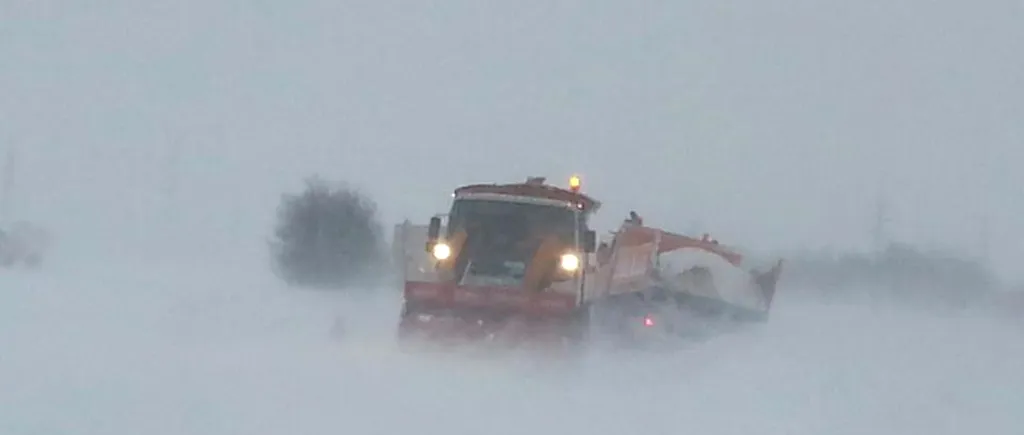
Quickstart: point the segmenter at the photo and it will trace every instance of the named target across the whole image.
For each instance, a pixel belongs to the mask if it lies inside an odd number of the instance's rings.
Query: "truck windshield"
[[[500,235],[511,240],[522,240],[545,237],[553,235],[566,244],[573,244],[576,228],[576,212],[570,208],[548,205],[489,200],[461,199],[454,202],[449,217],[449,236],[461,230],[479,229],[495,235]],[[585,224],[581,213],[581,227]]]

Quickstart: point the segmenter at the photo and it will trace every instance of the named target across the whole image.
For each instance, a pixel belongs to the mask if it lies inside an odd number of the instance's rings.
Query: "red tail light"
[[[645,316],[643,320],[643,323],[645,327],[650,327],[654,326],[655,323],[653,318],[649,316]]]

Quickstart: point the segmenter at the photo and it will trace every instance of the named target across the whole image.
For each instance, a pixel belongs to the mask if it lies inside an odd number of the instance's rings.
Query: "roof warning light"
[[[574,175],[570,177],[569,182],[570,191],[577,192],[580,190],[581,182],[579,177],[575,175]]]

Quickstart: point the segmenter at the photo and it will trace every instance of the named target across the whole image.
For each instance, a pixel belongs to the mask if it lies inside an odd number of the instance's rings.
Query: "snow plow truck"
[[[608,239],[599,242],[588,222],[602,204],[582,192],[579,177],[572,176],[567,189],[547,184],[542,177],[531,177],[520,183],[467,185],[455,189],[449,212],[432,217],[427,225],[400,224],[395,227],[394,256],[400,266],[404,300],[398,331],[400,343],[414,339],[443,344],[470,341],[496,342],[515,347],[519,344],[585,345],[593,338],[622,339],[631,344],[648,336],[675,336],[701,333],[710,325],[766,322],[782,266],[780,259],[761,271],[744,269],[743,255],[707,237],[692,237],[646,226],[634,211]]]

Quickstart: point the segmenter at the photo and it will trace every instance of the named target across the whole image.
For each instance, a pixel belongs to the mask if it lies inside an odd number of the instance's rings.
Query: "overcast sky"
[[[211,246],[257,248],[269,231],[279,193],[300,188],[301,178],[314,173],[362,186],[378,201],[387,224],[408,217],[422,221],[446,208],[450,191],[461,183],[520,180],[535,174],[562,183],[575,171],[583,176],[584,188],[606,204],[599,225],[608,230],[632,208],[653,224],[679,230],[706,229],[725,241],[765,249],[803,247],[856,247],[868,244],[877,194],[889,198],[892,236],[917,243],[979,251],[985,221],[994,263],[1005,274],[1021,276],[1014,268],[1024,256],[1024,171],[1024,18],[1024,1],[1006,1],[622,1],[256,1],[0,0],[0,147],[18,147],[18,212],[67,233],[139,239],[187,226]]]

